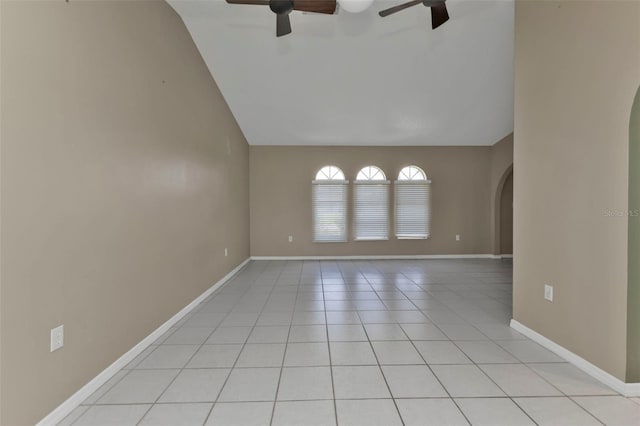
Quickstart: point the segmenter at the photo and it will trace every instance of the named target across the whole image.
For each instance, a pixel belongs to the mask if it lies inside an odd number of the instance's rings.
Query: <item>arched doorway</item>
[[[510,165],[502,174],[497,184],[493,197],[493,212],[494,218],[493,235],[493,254],[499,256],[503,255],[506,257],[512,256],[513,250],[513,165]]]
[[[499,254],[504,255],[513,255],[513,170],[511,169],[504,182],[500,197],[500,250]]]

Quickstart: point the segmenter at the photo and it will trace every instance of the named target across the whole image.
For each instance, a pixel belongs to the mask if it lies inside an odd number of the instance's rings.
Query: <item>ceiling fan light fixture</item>
[[[357,13],[361,12],[365,10],[371,6],[374,0],[338,0],[341,9],[351,13]]]

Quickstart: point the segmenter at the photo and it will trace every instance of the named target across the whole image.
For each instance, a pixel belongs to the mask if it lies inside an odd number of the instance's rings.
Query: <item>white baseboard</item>
[[[501,254],[497,255],[493,255],[493,258],[498,259],[512,259],[513,257],[513,255],[511,254]]]
[[[583,358],[563,347],[517,321],[512,319],[510,323],[511,328],[519,332],[572,364],[578,368],[611,388],[617,392],[627,397],[640,396],[640,383],[626,383],[589,362]]]
[[[249,257],[208,289],[159,327],[141,341],[100,373],[40,421],[36,425],[43,426],[54,425],[62,420],[69,414],[87,398],[136,357],[205,299],[225,284],[241,269],[250,261]]]
[[[364,255],[342,256],[251,256],[251,260],[398,260],[403,259],[407,260],[434,259],[497,259],[496,255],[488,254],[450,254],[445,255]]]

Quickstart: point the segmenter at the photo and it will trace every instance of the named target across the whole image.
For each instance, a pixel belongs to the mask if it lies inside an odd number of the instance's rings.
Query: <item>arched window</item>
[[[316,181],[325,180],[345,180],[345,176],[341,169],[335,166],[328,165],[330,166],[325,166],[320,169],[316,175]]]
[[[425,239],[429,237],[430,233],[430,182],[422,169],[416,166],[410,165],[401,170],[395,183],[395,234],[398,239]]]
[[[422,169],[416,166],[411,165],[403,168],[399,173],[398,180],[405,181],[422,181],[427,180],[426,175]]]
[[[357,181],[380,180],[386,180],[384,173],[381,169],[375,166],[366,166],[358,172],[356,179]]]
[[[347,183],[344,174],[341,169],[335,166],[329,165],[323,167],[317,172],[315,180],[312,183],[312,204],[314,229],[313,234],[313,238],[314,242],[343,242],[347,240]]]
[[[354,235],[356,240],[387,240],[389,232],[389,181],[387,181],[384,173],[381,169],[375,166],[366,166],[358,172],[354,186]]]

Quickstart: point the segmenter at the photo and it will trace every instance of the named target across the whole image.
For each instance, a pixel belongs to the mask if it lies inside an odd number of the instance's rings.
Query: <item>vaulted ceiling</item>
[[[180,14],[247,139],[251,145],[491,145],[513,131],[513,78],[514,8],[512,0],[481,1],[475,0],[448,0],[447,5],[451,19],[438,29],[431,30],[429,9],[419,5],[385,18],[379,18],[377,11],[404,2],[400,0],[377,0],[365,12],[353,14],[340,9],[336,16],[294,12],[290,14],[293,34],[275,38],[275,16],[268,7],[231,5],[221,0],[168,0],[174,9]]]

